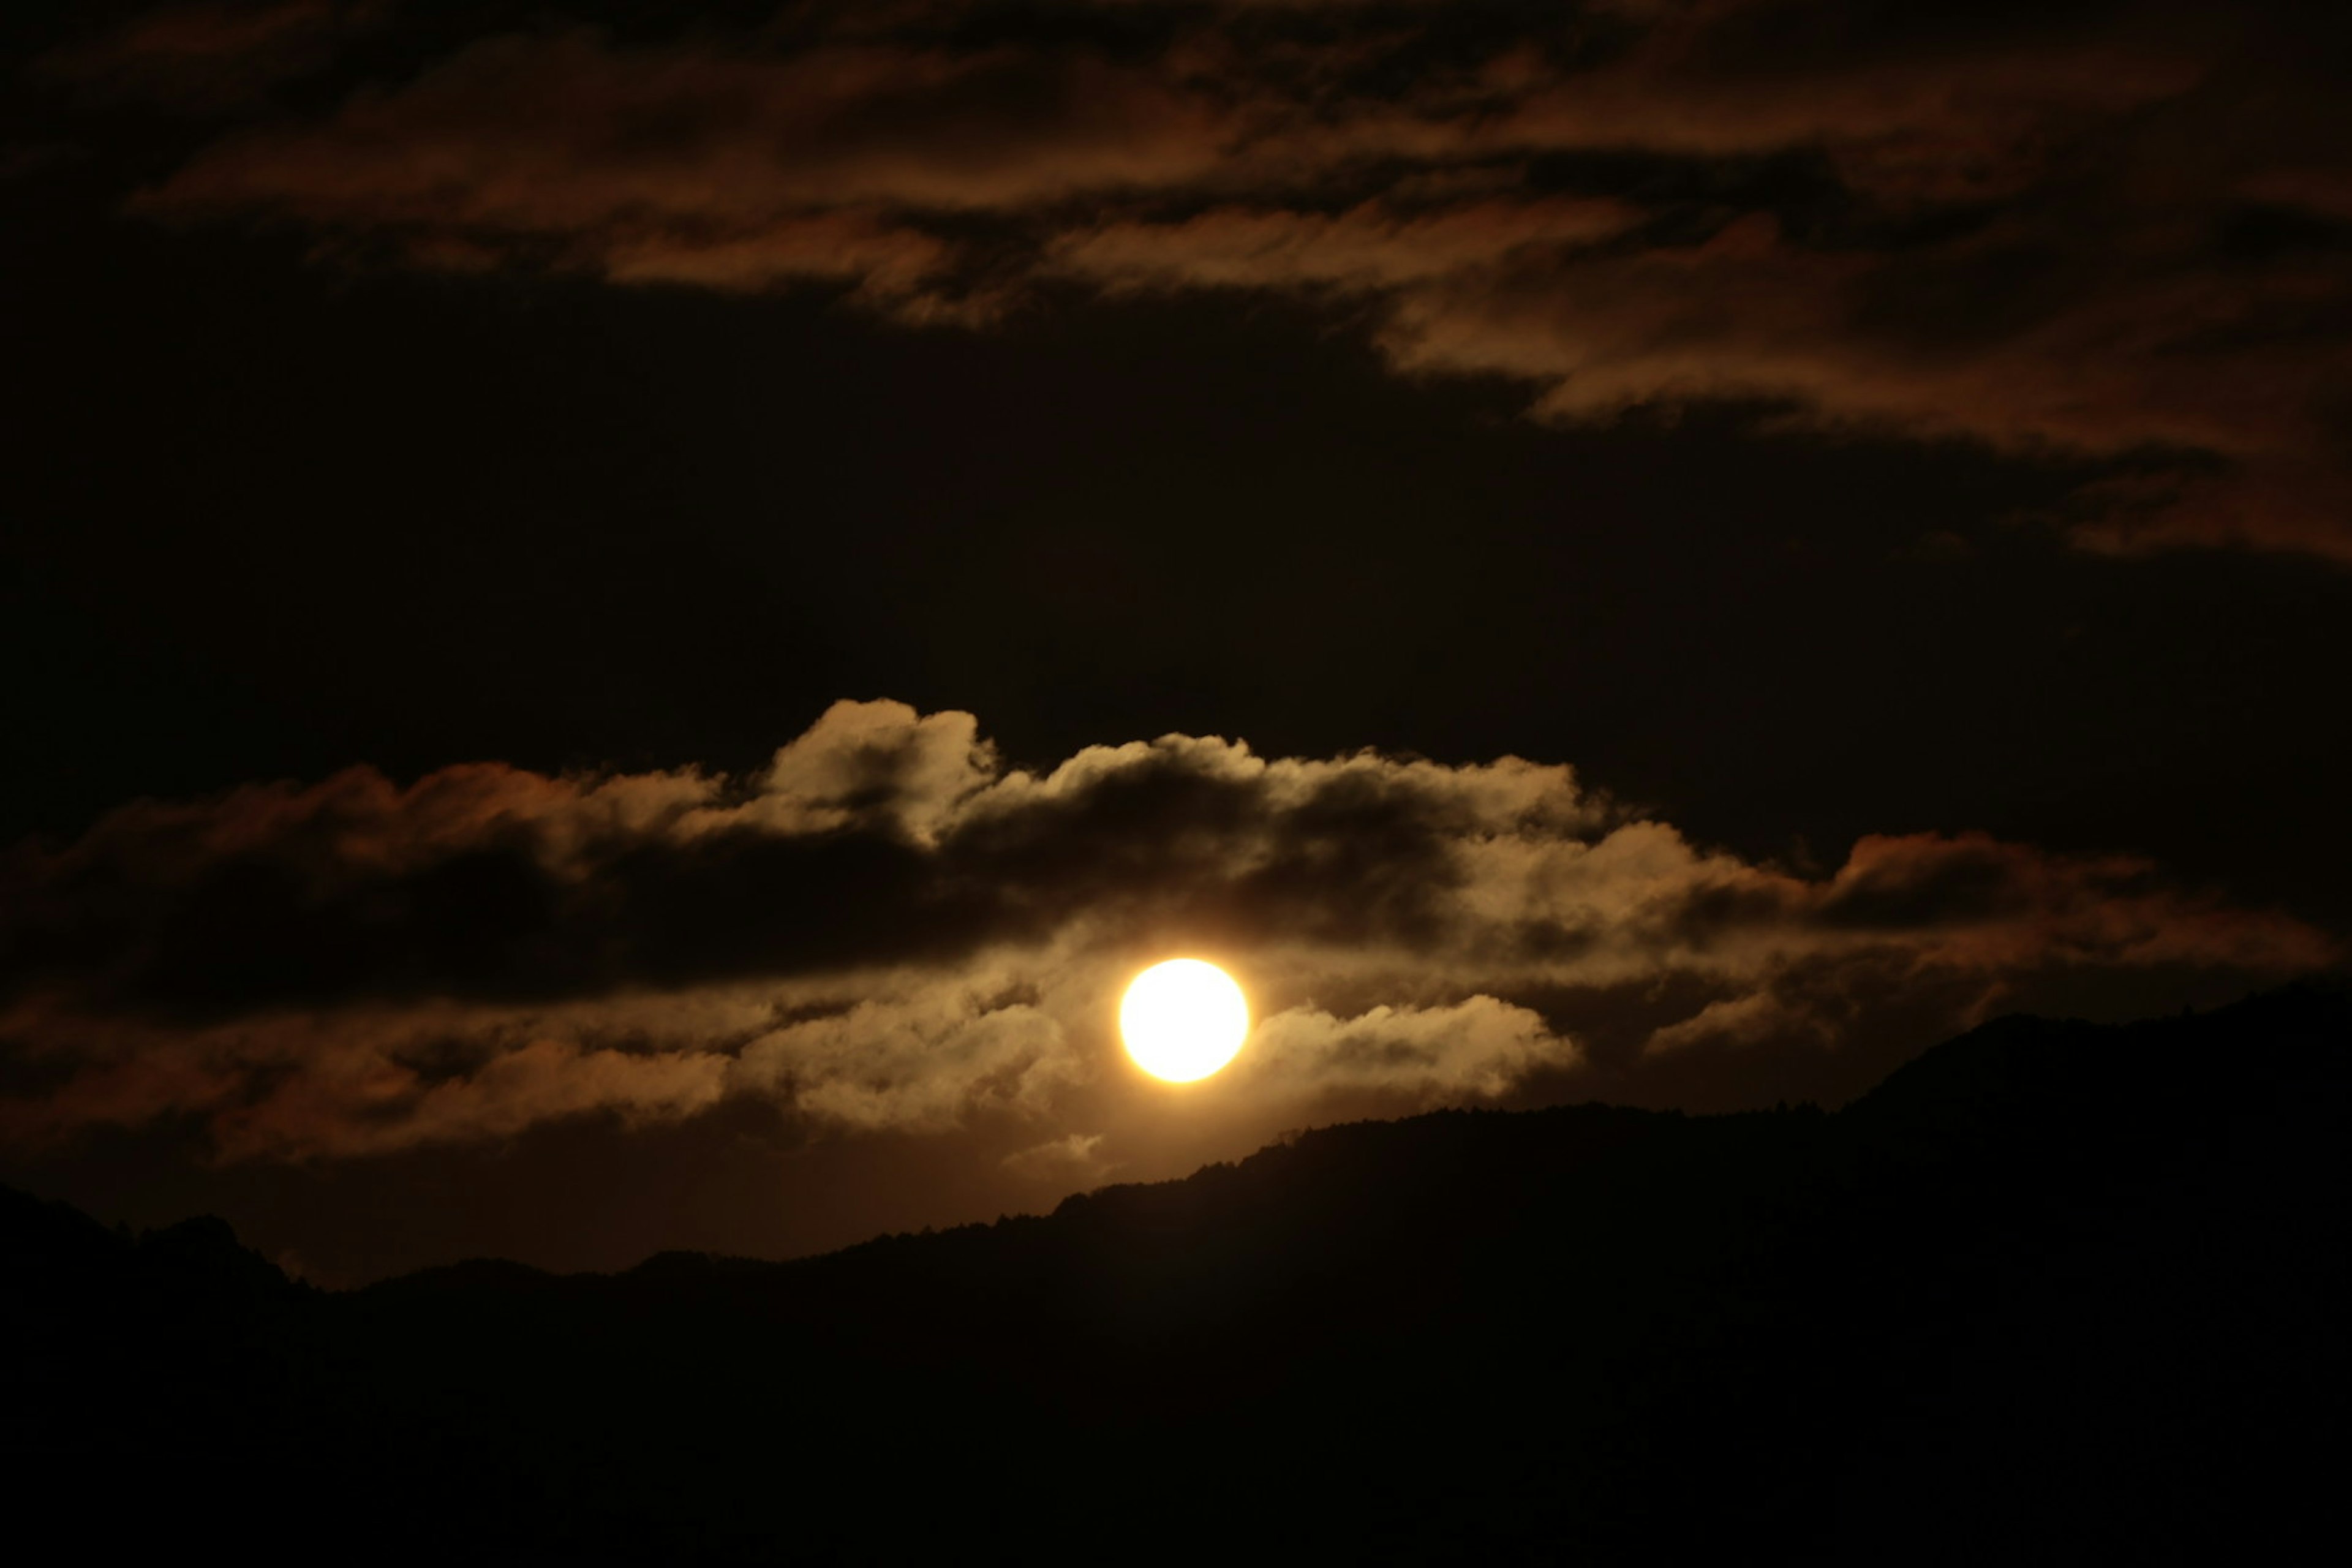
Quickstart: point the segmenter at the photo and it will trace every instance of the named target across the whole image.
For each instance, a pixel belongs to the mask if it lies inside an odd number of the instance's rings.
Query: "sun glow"
[[[1240,1050],[1251,1025],[1247,1002],[1236,982],[1213,964],[1196,959],[1177,959],[1158,963],[1139,974],[1125,992],[1119,1016],[1121,1034],[1129,1055],[1144,1071],[1170,1082],[1188,1082],[1205,1078],[1227,1065]]]

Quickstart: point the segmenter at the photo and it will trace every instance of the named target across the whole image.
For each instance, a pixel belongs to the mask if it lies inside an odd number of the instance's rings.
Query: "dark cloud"
[[[386,23],[393,0],[198,0],[142,11],[113,26],[48,50],[34,63],[35,75],[62,81],[101,100],[134,100],[201,113],[247,106],[280,81],[309,75],[330,63],[346,45]]]
[[[1835,874],[1811,878],[1707,850],[1580,787],[1569,769],[1508,759],[1465,767],[1368,753],[1321,761],[1261,759],[1237,742],[1180,736],[1083,752],[1045,773],[1005,767],[970,715],[843,702],[752,778],[669,773],[555,778],[493,765],[446,770],[404,789],[362,771],[315,786],[255,786],[210,803],[127,806],[68,846],[15,852],[0,909],[1,1028],[22,1090],[5,1110],[19,1136],[196,1113],[226,1156],[343,1154],[496,1137],[591,1110],[668,1120],[748,1094],[848,1129],[947,1127],[984,1110],[1049,1127],[1104,1088],[1109,1003],[1140,961],[1181,950],[1222,956],[1245,978],[1264,1019],[1226,1093],[1236,1114],[1370,1095],[1388,1104],[1502,1096],[1538,1076],[1579,1071],[1584,1047],[1553,1021],[1573,994],[1672,987],[1680,999],[1649,1026],[1645,1053],[1742,1049],[1765,1037],[1830,1042],[1885,1000],[1894,973],[1961,1021],[2023,975],[2168,965],[2275,975],[2330,963],[2333,942],[2293,920],[2181,892],[2137,859],[2062,857],[1979,836],[1864,838]]]
[[[1302,787],[1276,791],[1242,752],[1213,742],[1163,742],[1046,786],[1003,775],[962,714],[921,720],[894,704],[841,706],[759,781],[742,784],[689,773],[564,781],[491,766],[451,770],[403,791],[365,769],[313,788],[250,788],[208,806],[131,806],[59,855],[19,854],[2,952],[11,992],[90,989],[129,1006],[203,1019],[285,1003],[321,1005],[437,995],[513,1001],[961,957],[987,943],[1045,939],[1080,911],[1116,911],[1126,923],[1237,941],[1404,942],[1434,935],[1460,876],[1449,846],[1478,826],[1475,805],[1410,774],[1340,767]]]
[[[942,4],[803,16],[770,30],[636,41],[575,29],[468,40],[407,80],[361,89],[324,118],[251,128],[207,148],[133,205],[158,218],[267,218],[429,268],[555,266],[621,281],[746,290],[823,281],[910,321],[996,322],[1069,283],[1115,292],[1234,289],[1360,296],[1400,369],[1521,378],[1547,417],[1593,422],[1643,406],[1716,401],[1769,405],[1790,426],[1979,442],[2019,458],[2060,452],[2125,464],[2130,472],[2084,494],[2072,530],[2100,551],[2230,543],[2352,559],[2352,483],[2337,439],[2352,327],[2340,224],[2347,168],[2331,125],[2344,29],[2287,10],[2147,5],[1965,8],[1696,0],[1564,8],[1370,6],[1070,7],[1049,13]],[[1722,177],[1761,159],[1781,172],[1759,183]]]

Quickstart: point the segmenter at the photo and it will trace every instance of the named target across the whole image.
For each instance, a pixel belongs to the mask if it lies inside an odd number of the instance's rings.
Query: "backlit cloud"
[[[309,1158],[492,1139],[588,1111],[669,1121],[748,1097],[845,1131],[940,1131],[983,1116],[1031,1125],[1036,1149],[1102,1129],[1106,1105],[1144,1092],[1110,1038],[1116,994],[1141,963],[1179,951],[1217,956],[1244,979],[1261,1019],[1249,1049],[1202,1101],[1294,1126],[1340,1108],[1503,1100],[1528,1085],[1724,1053],[1834,1050],[1900,997],[1955,1027],[2041,978],[2168,967],[2273,978],[2335,962],[2331,940],[2291,919],[2185,892],[2135,858],[2063,857],[1977,835],[1864,838],[1834,873],[1812,877],[1710,850],[1585,788],[1569,768],[1512,759],[1460,767],[1369,752],[1329,759],[1263,759],[1239,741],[1179,735],[1083,752],[1044,771],[1007,766],[967,714],[843,702],[751,778],[682,772],[553,777],[491,765],[445,770],[404,787],[362,770],[312,786],[256,785],[205,804],[129,805],[63,847],[20,847],[0,871],[0,1043],[9,1066],[0,1124],[20,1140],[194,1116],[223,1159]],[[1625,1048],[1587,1037],[1593,1011],[1649,1018]]]

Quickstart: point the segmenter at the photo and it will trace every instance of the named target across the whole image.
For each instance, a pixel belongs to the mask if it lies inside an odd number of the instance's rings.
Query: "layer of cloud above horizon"
[[[1078,3],[1043,6],[912,0],[908,4],[786,6],[762,25],[635,35],[563,26],[439,41],[298,111],[248,114],[132,198],[131,211],[163,222],[290,225],[332,260],[458,271],[520,268],[734,292],[826,285],[897,321],[1003,331],[1078,299],[1238,290],[1317,299],[1350,313],[1400,372],[1513,377],[1539,417],[1583,421],[1710,400],[1755,406],[1764,428],[1974,442],[2004,454],[2104,465],[2064,522],[2088,549],[2234,544],[2352,561],[2352,480],[2344,437],[2352,358],[2352,171],[2335,107],[2351,31],[2305,8],[2144,3],[1991,6],[1848,0],[1597,0],[1584,5]],[[384,23],[384,7],[187,5],[55,56],[50,73],[121,85],[165,80],[172,62],[229,80],[240,37],[275,74]]]
[[[1206,1092],[1289,1126],[1348,1106],[1497,1102],[1538,1081],[1594,1093],[1655,1069],[1698,1070],[1766,1049],[1822,1053],[1893,1016],[1947,1029],[1979,1019],[2035,977],[2176,969],[2275,979],[2339,962],[2334,940],[2290,918],[2181,890],[2137,859],[2059,856],[1978,835],[1865,837],[1834,873],[1809,874],[1711,851],[1583,786],[1569,767],[1510,759],[1464,766],[1368,752],[1323,760],[1262,759],[1238,741],[1182,736],[1088,749],[1045,771],[1008,767],[969,714],[842,701],[751,778],[682,771],[553,777],[490,763],[445,769],[402,788],[363,769],[313,785],[257,784],[204,803],[128,805],[67,846],[21,845],[0,862],[0,1132],[27,1147],[99,1128],[192,1121],[221,1160],[330,1158],[496,1139],[588,1112],[672,1121],[748,1098],[839,1131],[944,1131],[986,1116],[1035,1131],[1027,1163],[1058,1170],[1097,1160],[1105,1097],[1151,1093],[1120,1060],[1109,1027],[1118,989],[1142,963],[1184,951],[1222,959],[1245,982],[1261,1017],[1249,1051]]]

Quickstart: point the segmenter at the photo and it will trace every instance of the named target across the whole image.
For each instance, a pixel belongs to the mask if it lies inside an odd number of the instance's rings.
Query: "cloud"
[[[1042,1115],[1056,1090],[1083,1076],[1059,1019],[1031,1004],[992,1005],[960,988],[935,986],[919,988],[913,996],[861,1000],[840,1012],[780,1027],[751,1042],[736,1059],[735,1079],[749,1087],[788,1095],[800,1109],[820,1119],[859,1129],[948,1127],[981,1105]]]
[[[1003,1158],[1002,1167],[1024,1179],[1035,1181],[1060,1191],[1097,1183],[1115,1166],[1105,1163],[1097,1153],[1106,1135],[1099,1133],[1076,1133],[1020,1150]]]
[[[852,281],[870,301],[919,319],[971,310],[972,280],[955,277],[948,243],[908,216],[983,214],[1104,193],[1182,185],[1210,174],[1221,156],[1227,111],[1188,86],[1076,51],[945,51],[842,42],[788,55],[689,45],[623,50],[584,32],[481,38],[395,90],[360,92],[322,124],[258,128],[219,143],[134,205],[148,214],[275,217],[395,249],[419,264],[481,266],[522,255],[626,283],[671,282],[737,290],[824,279]]]
[[[1333,1089],[1370,1090],[1431,1100],[1498,1098],[1538,1067],[1556,1070],[1577,1066],[1577,1047],[1555,1033],[1538,1014],[1487,995],[1474,995],[1450,1005],[1429,1007],[1377,1006],[1355,1017],[1340,1018],[1315,1007],[1294,1008],[1264,1020],[1255,1031],[1245,1071],[1264,1090],[1310,1098]]]
[[[2114,468],[2063,521],[2084,547],[2112,552],[2223,543],[2352,560],[2352,489],[2340,418],[2352,364],[2352,257],[2329,64],[2347,44],[2342,26],[2284,8],[2131,4],[1992,8],[1846,0],[1720,0],[1528,9],[1286,5],[1071,8],[1056,20],[944,3],[805,13],[761,30],[630,44],[582,29],[460,39],[408,80],[361,88],[324,117],[257,125],[212,144],[132,203],[156,219],[278,221],[317,234],[321,252],[449,269],[548,266],[633,284],[751,290],[821,283],[906,321],[987,327],[1075,282],[1105,292],[1249,289],[1355,296],[1400,370],[1520,377],[1542,417],[1604,421],[1636,407],[1724,399],[1774,407],[1780,428],[1975,441],[2022,458],[2061,453]]]
[[[246,106],[279,82],[309,75],[329,63],[349,40],[383,26],[391,8],[388,0],[199,0],[143,10],[106,31],[57,47],[34,61],[33,75],[69,82],[100,100],[134,100],[194,112]]]
[[[1619,202],[1551,199],[1537,201],[1488,200],[1410,216],[1367,205],[1336,216],[1221,208],[1173,224],[1122,223],[1060,236],[1050,248],[1050,265],[1112,290],[1195,288],[1311,289],[1373,292],[1507,269],[1514,255],[1537,247],[1546,255],[1615,237],[1633,226],[1637,215]]]
[[[1799,1030],[1821,1035],[1822,1020],[1799,1008],[1791,1008],[1783,998],[1770,991],[1759,991],[1711,1002],[1691,1016],[1652,1032],[1643,1048],[1649,1054],[1664,1055],[1701,1046],[1748,1047]]]
[[[1213,1082],[1227,1106],[1328,1107],[1368,1096],[1407,1105],[1504,1098],[1528,1082],[1597,1070],[1584,1029],[1642,1016],[1651,1056],[1684,1062],[1772,1040],[1817,1052],[1906,1007],[1948,1026],[2038,977],[2179,971],[2278,977],[2338,962],[2332,939],[2289,918],[2178,888],[2137,858],[2062,856],[1976,834],[1864,837],[1832,874],[1811,877],[1710,849],[1585,787],[1570,768],[1510,758],[1461,766],[1370,752],[1325,759],[1263,758],[1237,740],[1178,735],[1084,751],[1045,772],[1007,766],[969,714],[841,702],[752,776],[677,772],[552,777],[491,764],[447,769],[404,787],[361,770],[313,785],[252,785],[207,802],[126,805],[70,845],[22,845],[0,861],[0,1125],[20,1141],[194,1117],[223,1159],[329,1157],[493,1139],[583,1113],[660,1121],[751,1099],[841,1131],[936,1131],[985,1119],[1028,1127],[1034,1145],[1140,1091],[1109,1035],[1118,989],[1142,963],[1180,951],[1222,959],[1242,978],[1261,1020],[1243,1061]]]

